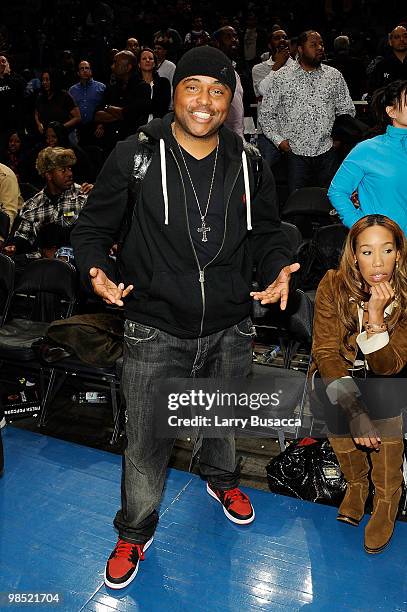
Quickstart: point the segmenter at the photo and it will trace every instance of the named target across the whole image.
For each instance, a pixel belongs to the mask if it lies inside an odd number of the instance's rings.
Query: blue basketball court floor
[[[118,507],[120,490],[120,456],[13,428],[9,426],[3,433],[6,463],[4,476],[0,480],[0,610],[108,611],[189,611],[193,612],[253,610],[407,611],[407,523],[397,523],[393,539],[388,549],[380,555],[370,556],[363,551],[363,526],[353,528],[335,521],[336,509],[246,488],[256,509],[256,521],[249,526],[239,527],[227,521],[220,505],[206,494],[204,484],[197,476],[170,469],[160,512],[161,517],[154,543],[147,552],[135,581],[123,591],[111,591],[104,586],[102,578],[105,561],[117,539],[111,521]],[[58,594],[59,603],[38,602],[38,596],[30,598],[35,603],[16,603],[17,594]]]

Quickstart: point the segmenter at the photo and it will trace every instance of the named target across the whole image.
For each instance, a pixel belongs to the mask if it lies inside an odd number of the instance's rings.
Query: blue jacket
[[[407,235],[407,129],[397,128],[388,125],[386,133],[360,143],[353,149],[345,159],[334,177],[328,192],[328,197],[345,225],[350,227],[359,219],[366,215],[373,214],[383,214],[396,221]],[[349,197],[356,189],[361,207],[356,209]]]

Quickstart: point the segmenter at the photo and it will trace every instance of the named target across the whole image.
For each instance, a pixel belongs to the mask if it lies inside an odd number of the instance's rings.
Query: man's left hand
[[[285,310],[287,303],[289,288],[290,277],[292,273],[298,271],[300,267],[300,263],[295,263],[283,268],[274,282],[269,285],[264,291],[251,292],[250,294],[255,300],[260,301],[262,305],[280,302],[280,309]]]

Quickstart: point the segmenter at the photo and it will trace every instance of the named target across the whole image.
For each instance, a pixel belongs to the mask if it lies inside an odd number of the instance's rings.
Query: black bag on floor
[[[292,442],[285,451],[271,460],[266,468],[269,487],[272,492],[290,496],[299,499],[337,506],[341,503],[346,489],[346,482],[341,472],[334,452],[327,439],[315,440],[311,438]]]

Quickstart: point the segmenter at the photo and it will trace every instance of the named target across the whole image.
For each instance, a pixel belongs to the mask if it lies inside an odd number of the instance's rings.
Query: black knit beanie
[[[236,80],[235,71],[230,60],[223,52],[216,48],[207,46],[202,46],[193,48],[187,52],[180,58],[173,76],[173,87],[174,91],[179,82],[188,77],[200,75],[214,78],[223,84],[229,87],[233,96],[236,86]]]

